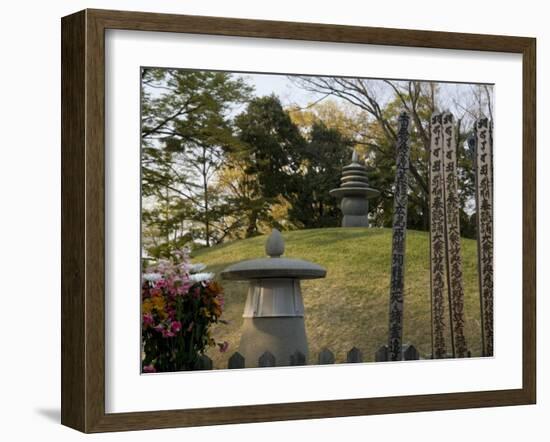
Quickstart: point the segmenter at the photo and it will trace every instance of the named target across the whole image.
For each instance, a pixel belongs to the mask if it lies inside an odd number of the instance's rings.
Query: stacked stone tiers
[[[340,187],[330,191],[331,195],[341,200],[340,207],[343,214],[342,227],[368,227],[368,200],[374,198],[381,193],[377,190],[369,187],[366,169],[365,166],[359,163],[357,154],[354,150],[352,161],[349,165],[343,167],[343,172]]]

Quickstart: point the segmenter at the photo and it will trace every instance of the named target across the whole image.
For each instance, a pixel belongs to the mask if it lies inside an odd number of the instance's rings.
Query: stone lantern
[[[248,293],[243,315],[243,324],[239,352],[245,359],[245,367],[257,367],[259,358],[267,351],[274,355],[277,366],[290,365],[290,357],[297,351],[301,352],[307,360],[308,350],[304,319],[304,308],[299,280],[322,278],[326,276],[326,270],[318,265],[304,260],[283,258],[284,242],[281,233],[274,228],[264,247],[268,258],[242,261],[226,268],[221,273],[222,279],[249,281]]]
[[[381,193],[377,190],[369,187],[366,170],[365,166],[358,161],[358,154],[354,149],[352,157],[352,162],[348,165],[343,167],[343,172],[340,187],[330,191],[331,195],[341,200],[340,207],[343,214],[342,227],[368,227],[368,200],[374,198]]]

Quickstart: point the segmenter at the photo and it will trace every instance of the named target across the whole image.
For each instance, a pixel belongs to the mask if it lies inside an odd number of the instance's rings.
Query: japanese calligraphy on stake
[[[445,242],[445,223],[444,200],[442,132],[442,114],[432,115],[431,125],[430,172],[430,250],[432,329],[432,352],[433,358],[442,358],[446,357],[445,322],[444,318],[445,312],[444,292],[445,288],[445,272],[447,256]]]
[[[447,273],[451,330],[451,340],[454,357],[467,357],[467,347],[464,332],[464,296],[462,262],[460,240],[459,206],[456,170],[457,166],[456,153],[456,140],[453,115],[445,112],[442,116],[443,142],[443,155],[445,207],[447,258]]]
[[[491,124],[487,118],[483,118],[476,121],[474,142],[475,148],[476,194],[477,220],[478,266],[481,309],[482,343],[483,356],[493,356],[493,350],[493,195],[492,132]]]
[[[410,147],[409,140],[410,118],[407,113],[403,112],[399,115],[398,126],[397,155],[394,201],[392,244],[391,280],[390,291],[389,332],[388,359],[392,361],[402,360],[403,305],[405,245],[407,220],[407,207],[408,199],[407,195],[408,183],[407,177],[409,166]]]

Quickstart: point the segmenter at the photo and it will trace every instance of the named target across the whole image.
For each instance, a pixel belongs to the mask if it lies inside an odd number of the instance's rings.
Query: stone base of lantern
[[[364,215],[344,215],[342,221],[342,227],[369,227],[368,217]]]
[[[239,352],[245,359],[245,367],[258,367],[258,360],[267,350],[274,355],[276,366],[286,366],[290,365],[290,357],[297,351],[301,352],[307,359],[308,355],[308,347],[305,328],[304,317],[257,317],[255,318],[244,318],[243,322],[241,339],[239,348]]]
[[[369,227],[368,216],[368,202],[366,197],[343,197],[340,205],[343,216],[342,223],[342,227]]]

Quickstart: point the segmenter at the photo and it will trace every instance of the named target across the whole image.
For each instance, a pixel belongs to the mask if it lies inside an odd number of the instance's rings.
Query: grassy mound
[[[344,362],[348,350],[355,346],[363,352],[364,361],[373,360],[376,349],[387,341],[388,323],[391,245],[391,229],[365,228],[330,228],[283,232],[286,245],[285,256],[313,261],[327,268],[327,278],[302,282],[302,291],[304,300],[306,328],[309,343],[311,363],[315,363],[318,352],[325,346],[335,354],[336,362]],[[429,266],[429,236],[427,232],[407,231],[404,320],[404,342],[414,344],[423,356],[431,353],[430,285]],[[462,249],[465,297],[465,331],[468,347],[474,356],[479,356],[481,351],[479,291],[477,277],[477,249],[475,240],[462,239]],[[227,357],[238,350],[243,310],[247,292],[247,282],[221,281],[224,287],[226,303],[223,319],[230,321],[229,325],[219,324],[213,329],[215,339],[228,341],[230,345],[228,352],[223,355],[213,348],[208,354],[213,359],[215,368],[227,368]],[[212,248],[198,250],[193,255],[193,262],[202,262],[208,266],[208,270],[218,273],[229,265],[242,260],[265,257],[264,247],[266,235],[227,243]]]

